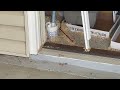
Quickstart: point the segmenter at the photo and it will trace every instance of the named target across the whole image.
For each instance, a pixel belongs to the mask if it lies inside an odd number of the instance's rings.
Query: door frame
[[[27,40],[26,45],[26,47],[27,51],[26,49],[28,56],[32,54],[37,55],[40,49],[44,43],[45,41],[45,39],[41,38],[44,32],[40,32],[43,31],[45,31],[45,16],[44,18],[45,14],[44,11],[24,11],[25,13],[25,22],[26,26],[25,24],[27,30],[25,31],[27,31],[26,34],[26,42]],[[45,38],[45,35],[44,36]]]
[[[39,33],[38,27],[36,23],[37,21],[38,23],[38,18],[37,20],[38,16],[37,17],[38,13],[37,11],[25,11],[25,15],[26,29],[29,29],[27,31],[29,32],[26,32],[26,40],[27,38],[26,42],[27,40],[26,44],[27,52],[30,52],[27,54],[31,55],[29,54],[37,54],[38,52],[39,41],[40,41],[38,37],[39,37],[37,33]]]
[[[45,11],[26,11],[25,15],[26,17],[27,26],[28,32],[25,32],[28,34],[26,35],[28,40],[26,40],[28,44],[26,44],[28,48],[27,51],[28,52],[30,53],[28,54],[32,54],[37,55],[39,51],[42,47],[46,40],[45,29]],[[87,14],[88,14],[88,11],[81,11],[85,14],[82,16],[86,16],[86,17],[82,17],[83,19],[84,25],[83,28],[84,26],[84,31],[86,30],[86,32],[84,32],[85,34],[86,35],[89,37],[91,36],[89,32],[90,32],[89,29],[90,29],[89,20],[88,20],[89,18]],[[89,44],[87,45],[85,45],[85,49],[89,49],[90,48],[89,43],[89,39],[88,41],[86,37],[85,41]],[[88,23],[87,25],[84,24]]]

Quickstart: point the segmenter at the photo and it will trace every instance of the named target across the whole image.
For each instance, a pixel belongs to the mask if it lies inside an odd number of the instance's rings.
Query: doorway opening
[[[56,11],[56,22],[59,28],[58,31],[58,36],[53,37],[49,37],[49,34],[47,28],[46,29],[47,40],[46,41],[43,47],[43,48],[57,50],[66,51],[70,52],[79,53],[102,56],[115,57],[120,58],[119,56],[120,52],[120,49],[112,46],[113,45],[112,42],[116,42],[119,46],[119,35],[116,36],[118,37],[114,40],[113,41],[113,37],[115,37],[116,32],[119,32],[120,24],[120,20],[119,13],[120,12],[116,13],[116,19],[114,22],[113,15],[113,11],[89,11],[89,18],[91,34],[90,45],[91,49],[89,52],[85,52],[84,48],[85,46],[84,34],[83,29],[81,14],[81,11]],[[45,11],[45,23],[50,22],[51,22],[52,18],[52,11]]]

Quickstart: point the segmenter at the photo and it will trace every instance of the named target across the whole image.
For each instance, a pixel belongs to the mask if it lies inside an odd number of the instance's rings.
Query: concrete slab
[[[100,70],[93,70],[88,68],[78,67],[80,66],[71,65],[63,63],[57,63],[49,61],[43,60],[35,60],[35,59],[33,60],[28,58],[20,57],[11,56],[5,55],[0,55],[0,78],[2,79],[7,78],[5,79],[14,78],[19,78],[19,79],[23,78],[27,79],[46,78],[46,79],[51,78],[55,79],[57,78],[64,79],[68,78],[73,79],[80,79],[95,78],[104,79],[109,78],[107,79],[111,78],[113,79],[117,78],[116,79],[120,78],[120,74],[108,72],[98,71]]]
[[[5,64],[1,64],[0,62],[0,79],[87,79],[84,77],[78,76],[66,74],[65,73],[55,72],[43,70],[39,70],[31,68],[24,67],[13,65]]]

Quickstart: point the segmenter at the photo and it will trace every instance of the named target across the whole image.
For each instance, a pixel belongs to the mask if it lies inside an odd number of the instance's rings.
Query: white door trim
[[[89,40],[91,39],[90,27],[89,20],[89,15],[88,11],[81,11],[82,20],[84,33],[85,46],[85,50],[88,51],[90,50]]]
[[[115,23],[116,19],[116,15],[118,11],[113,11],[113,20]]]
[[[28,39],[29,43],[28,41],[29,45],[29,54],[38,54],[38,52],[40,45],[39,47],[40,43],[40,30],[39,26],[41,25],[37,25],[40,23],[38,23],[39,21],[39,16],[38,18],[39,12],[37,11],[26,11],[27,19],[28,33],[27,31],[28,35]]]

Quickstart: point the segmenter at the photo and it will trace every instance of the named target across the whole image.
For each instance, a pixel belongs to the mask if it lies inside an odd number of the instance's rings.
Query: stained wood
[[[109,31],[112,27],[114,23],[113,24],[113,20],[112,11],[99,11],[96,19],[96,23],[94,28],[97,29],[105,31]]]

